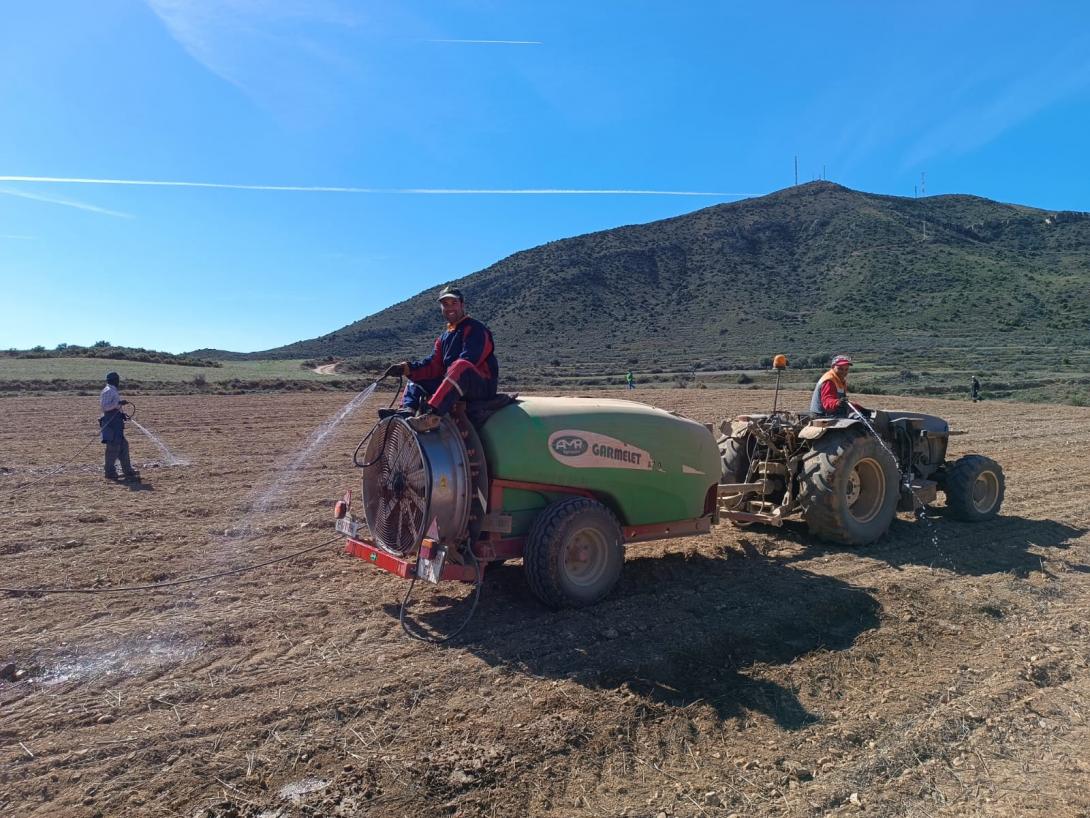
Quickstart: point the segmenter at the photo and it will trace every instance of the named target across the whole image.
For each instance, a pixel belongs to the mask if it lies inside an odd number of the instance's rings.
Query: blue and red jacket
[[[437,407],[452,387],[461,391],[459,383],[465,372],[473,371],[491,386],[493,391],[498,381],[498,363],[494,354],[494,344],[492,334],[488,327],[478,320],[466,316],[455,325],[448,325],[446,330],[436,339],[433,352],[428,357],[409,363],[408,377],[415,381],[444,378],[428,403]]]

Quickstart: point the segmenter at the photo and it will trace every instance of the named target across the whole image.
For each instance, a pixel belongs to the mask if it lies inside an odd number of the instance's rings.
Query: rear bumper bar
[[[345,552],[370,563],[382,570],[397,576],[408,579],[417,576],[416,559],[406,559],[392,554],[368,542],[351,538],[346,538]],[[444,563],[440,577],[441,580],[450,580],[474,582],[477,576],[473,566],[450,563]],[[482,564],[481,571],[485,570]]]

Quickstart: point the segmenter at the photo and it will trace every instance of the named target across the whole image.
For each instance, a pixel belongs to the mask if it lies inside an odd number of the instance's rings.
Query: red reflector
[[[334,515],[335,519],[342,519],[346,516],[348,505],[342,500],[338,500],[334,506]]]

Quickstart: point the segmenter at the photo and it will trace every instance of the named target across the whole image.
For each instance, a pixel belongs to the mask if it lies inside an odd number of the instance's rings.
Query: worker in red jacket
[[[817,416],[847,417],[851,413],[850,408],[862,414],[868,410],[860,405],[849,401],[847,397],[847,381],[849,369],[852,364],[851,358],[845,355],[838,355],[833,358],[830,370],[823,374],[815,386],[811,399],[810,412]]]
[[[485,324],[466,315],[464,296],[459,289],[447,286],[439,295],[442,313],[447,322],[446,330],[436,339],[431,355],[418,361],[394,363],[385,371],[386,376],[401,375],[409,379],[403,401],[404,411],[416,413],[406,421],[417,432],[430,431],[439,427],[439,418],[449,412],[457,400],[482,401],[496,397],[498,381],[498,363],[495,356],[492,333]]]

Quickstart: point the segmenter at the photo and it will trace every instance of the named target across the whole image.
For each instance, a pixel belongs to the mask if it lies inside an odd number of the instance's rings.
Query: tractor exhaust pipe
[[[778,396],[780,389],[780,383],[782,371],[786,369],[788,365],[788,360],[786,356],[782,354],[777,354],[773,360],[773,367],[776,371],[776,380],[773,407],[772,408],[772,414],[776,414],[778,403]]]

